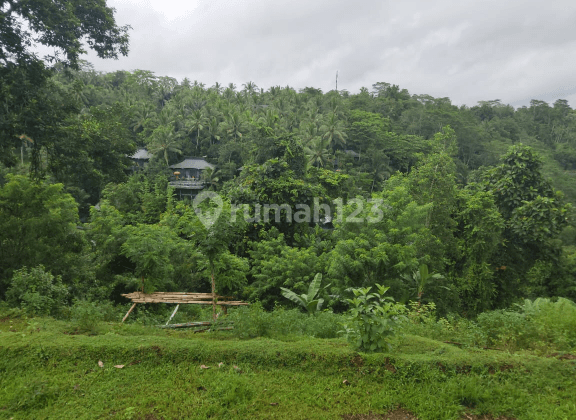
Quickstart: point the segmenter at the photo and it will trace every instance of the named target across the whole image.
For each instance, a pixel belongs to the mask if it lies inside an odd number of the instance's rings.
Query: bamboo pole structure
[[[137,303],[135,301],[133,304],[126,314],[122,320],[122,324],[124,322],[133,310],[135,307]]]
[[[212,293],[198,293],[176,292],[156,292],[147,294],[139,291],[121,295],[131,300],[133,304],[122,320],[122,324],[126,320],[135,307],[137,303],[172,303],[177,305],[166,325],[167,325],[175,315],[178,309],[180,304],[189,304],[212,305],[213,311],[212,321],[216,321],[216,305],[220,306],[225,313],[227,313],[227,307],[232,306],[238,306],[249,305],[249,303],[236,300],[232,297],[223,296],[219,296],[215,293],[213,281],[213,286]]]
[[[179,308],[179,305],[181,304],[177,304],[176,308],[174,310],[169,319],[165,325],[168,325],[171,320],[172,320]]]

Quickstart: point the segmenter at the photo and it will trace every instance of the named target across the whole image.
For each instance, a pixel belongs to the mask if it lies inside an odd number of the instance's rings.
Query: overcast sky
[[[534,98],[553,102],[557,99],[568,99],[572,107],[576,108],[576,3],[570,0],[532,1],[528,0],[472,1],[389,1],[291,0],[255,0],[233,1],[207,0],[107,0],[108,5],[116,9],[116,20],[119,25],[131,24],[129,56],[118,60],[99,60],[91,53],[87,59],[100,71],[145,69],[159,76],[172,76],[181,81],[184,77],[211,85],[217,81],[223,84],[234,83],[239,87],[250,80],[265,89],[275,85],[303,88],[309,86],[328,91],[335,88],[335,77],[338,70],[338,88],[355,93],[363,86],[370,88],[375,82],[387,82],[408,89],[411,94],[427,94],[437,97],[449,97],[454,104],[474,106],[480,100],[500,99],[505,103],[520,107]]]

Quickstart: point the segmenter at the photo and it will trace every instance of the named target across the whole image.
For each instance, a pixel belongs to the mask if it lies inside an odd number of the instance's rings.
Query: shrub
[[[258,302],[246,307],[246,306],[238,308],[231,312],[227,319],[233,322],[234,324],[233,334],[240,338],[252,338],[264,336],[268,336],[270,332],[271,316],[269,313],[265,312],[260,302]]]
[[[62,284],[62,280],[60,276],[55,277],[50,273],[45,271],[44,266],[40,265],[30,269],[25,267],[15,272],[12,278],[11,284],[6,293],[6,300],[13,306],[19,306],[26,312],[31,315],[56,315],[64,306],[69,293],[67,287]]]
[[[495,310],[480,314],[477,318],[477,323],[479,327],[485,335],[486,345],[490,346],[499,345],[507,347],[510,351],[519,348],[524,348],[528,346],[533,334],[530,334],[531,326],[524,314],[507,310]]]
[[[318,272],[308,287],[308,293],[306,294],[299,295],[289,289],[282,287],[280,288],[284,297],[292,301],[307,310],[310,315],[320,311],[324,302],[324,299],[316,297],[321,289],[322,274]],[[330,285],[327,285],[322,288],[326,289]]]
[[[337,338],[340,334],[341,326],[344,320],[344,316],[342,315],[336,314],[330,311],[318,312],[315,316],[306,317],[303,324],[304,328],[303,334],[306,335],[318,338]]]
[[[223,321],[232,321],[235,325],[232,334],[240,338],[271,337],[277,338],[303,335],[321,338],[336,338],[342,322],[342,315],[338,315],[329,311],[319,312],[311,316],[303,313],[297,309],[276,308],[273,312],[266,312],[260,303],[256,303],[248,307],[242,307],[232,310],[228,316]]]
[[[533,326],[534,333],[539,341],[552,344],[559,350],[569,350],[576,347],[576,304],[570,300],[563,298],[558,298],[556,302],[546,298],[539,298],[533,301],[527,300],[520,307],[527,318]]]
[[[353,343],[360,350],[374,352],[392,348],[389,339],[395,332],[398,321],[406,318],[402,313],[406,311],[404,305],[393,302],[393,298],[384,296],[389,288],[376,284],[378,291],[375,293],[370,293],[372,287],[352,289],[355,298],[346,300],[354,307],[350,310],[349,323],[344,325],[345,330],[348,340]]]
[[[93,334],[97,334],[98,330],[98,324],[105,319],[105,313],[99,306],[97,303],[83,300],[78,300],[73,305],[70,312],[71,316],[72,325],[78,333],[79,332]]]

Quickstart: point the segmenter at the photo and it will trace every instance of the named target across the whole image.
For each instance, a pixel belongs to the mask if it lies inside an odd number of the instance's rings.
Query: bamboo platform
[[[224,306],[232,306],[249,305],[249,303],[233,300],[235,298],[215,295],[214,297],[211,293],[197,293],[175,292],[158,292],[147,294],[140,292],[135,292],[127,294],[121,294],[135,303],[163,303],[186,304],[200,304],[211,305],[214,299],[217,305]]]
[[[202,332],[212,328],[213,322],[209,321],[198,321],[194,322],[190,322],[177,324],[167,324],[158,327],[165,329],[195,328],[195,332]],[[215,328],[215,330],[232,330],[234,326],[230,325],[220,326]]]
[[[231,297],[220,296],[210,293],[165,292],[157,292],[148,294],[139,291],[121,295],[131,300],[133,304],[122,320],[123,323],[128,317],[138,303],[171,303],[177,305],[166,325],[167,326],[176,313],[180,304],[196,304],[207,305],[220,306],[226,314],[227,306],[234,306],[249,305],[249,303],[235,300]],[[213,315],[215,320],[216,315],[214,310]]]

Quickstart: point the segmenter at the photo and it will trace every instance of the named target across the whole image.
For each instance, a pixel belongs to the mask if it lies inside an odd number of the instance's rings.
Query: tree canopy
[[[37,62],[38,58],[32,49],[34,42],[61,50],[63,57],[55,56],[45,58],[49,60],[56,60],[77,69],[80,55],[86,52],[82,44],[83,40],[102,58],[117,58],[128,53],[128,34],[129,26],[118,27],[114,18],[114,9],[107,7],[105,0],[84,1],[80,0],[41,0],[31,1],[3,0],[0,4],[0,66],[6,67],[10,64],[31,64]]]

